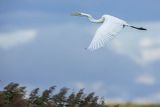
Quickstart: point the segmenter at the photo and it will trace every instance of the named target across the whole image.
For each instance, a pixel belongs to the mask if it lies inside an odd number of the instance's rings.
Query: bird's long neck
[[[90,21],[94,23],[103,23],[104,22],[104,18],[103,17],[99,19],[94,19],[90,14],[82,13],[82,15],[87,17],[89,20]]]

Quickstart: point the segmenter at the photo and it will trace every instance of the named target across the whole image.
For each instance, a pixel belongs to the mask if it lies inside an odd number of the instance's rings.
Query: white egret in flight
[[[111,40],[122,30],[126,27],[130,27],[138,30],[148,30],[146,29],[141,27],[137,27],[130,25],[125,21],[116,17],[109,15],[104,15],[99,19],[98,20],[94,19],[90,14],[83,13],[81,12],[77,12],[72,14],[74,16],[83,16],[88,18],[89,20],[90,21],[94,23],[102,23],[102,25],[98,29],[95,34],[95,35],[88,48],[86,49],[91,50],[95,50],[99,48],[104,47],[107,42]]]

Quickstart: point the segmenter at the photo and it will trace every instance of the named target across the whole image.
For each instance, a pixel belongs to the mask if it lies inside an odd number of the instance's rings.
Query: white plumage
[[[104,15],[103,18],[104,18],[104,22],[103,23],[98,30],[97,30],[95,35],[92,41],[91,42],[91,43],[88,48],[90,50],[94,50],[105,46],[106,43],[112,39],[122,30],[124,26],[122,25],[126,25],[128,24],[124,21],[119,19],[112,16],[106,15]]]
[[[84,13],[77,12],[77,13],[72,14],[75,16],[86,16],[91,22],[96,23],[102,23],[102,24],[98,29],[95,34],[95,35],[90,44],[88,48],[87,49],[91,50],[95,50],[99,48],[104,47],[106,43],[113,39],[119,32],[127,26],[127,27],[131,27],[139,30],[147,30],[144,28],[140,27],[140,28],[128,25],[126,21],[123,20],[110,15],[104,15],[99,19],[98,20],[94,19],[91,15]]]

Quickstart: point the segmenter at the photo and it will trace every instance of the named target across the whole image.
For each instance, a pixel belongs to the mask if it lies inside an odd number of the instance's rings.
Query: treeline
[[[84,89],[80,89],[78,92],[74,92],[68,93],[69,89],[64,87],[65,88],[61,88],[56,94],[55,92],[56,86],[53,86],[48,89],[44,90],[41,94],[39,91],[41,89],[37,88],[32,90],[29,95],[26,95],[26,87],[22,86],[21,86],[17,83],[10,82],[7,86],[6,85],[2,91],[0,91],[0,107],[106,107],[105,102],[104,104],[104,99],[97,96],[96,96],[94,92],[87,94],[84,93]]]

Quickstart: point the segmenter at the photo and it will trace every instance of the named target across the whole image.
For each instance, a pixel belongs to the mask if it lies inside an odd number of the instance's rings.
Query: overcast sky
[[[158,103],[160,100],[160,42],[160,13],[159,0],[93,0],[48,0],[1,0],[0,3],[0,81],[0,88],[10,82],[17,82],[28,87],[28,90],[37,87],[39,87],[43,89],[56,84],[58,88],[65,86],[75,90],[81,88],[85,88],[87,92],[95,91],[100,96],[104,96],[108,102],[116,101],[117,102],[132,102],[147,103],[145,102]],[[109,14],[124,19],[129,23],[138,26],[143,26],[149,30],[145,32],[127,28],[105,47],[94,52],[87,51],[83,48],[87,48],[96,30],[101,25],[90,23],[87,19],[79,17],[72,17],[70,14],[76,11],[80,11],[92,14],[95,18],[99,18],[104,14]]]

